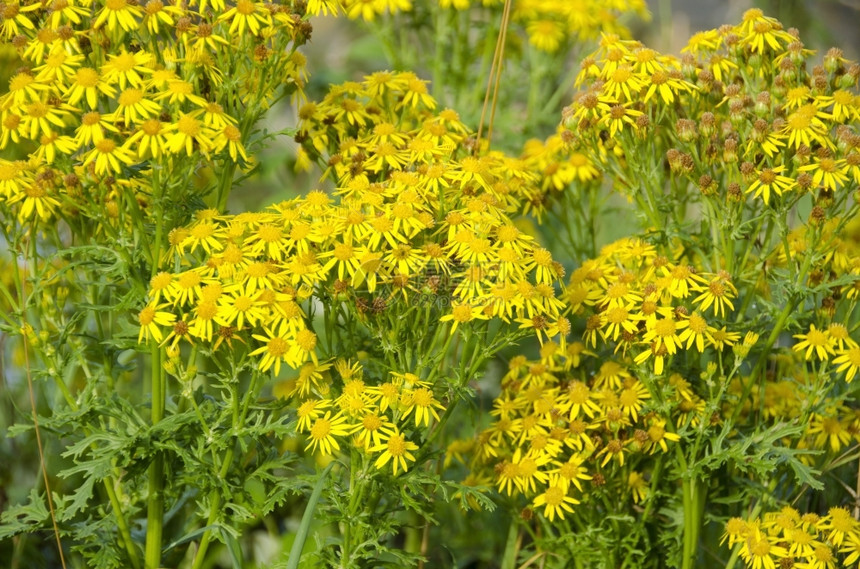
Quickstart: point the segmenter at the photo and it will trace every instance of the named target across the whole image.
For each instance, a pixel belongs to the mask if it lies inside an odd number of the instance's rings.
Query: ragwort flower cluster
[[[817,567],[830,568],[838,566],[853,567],[860,561],[860,525],[848,509],[843,507],[831,507],[824,516],[814,512],[802,513],[789,505],[780,510],[752,519],[733,518],[726,523],[723,541],[728,547],[737,547],[747,567],[773,569],[778,566]]]
[[[335,86],[322,102],[305,104],[299,111],[302,121],[297,137],[306,153],[324,164],[337,186],[333,195],[319,190],[255,213],[222,216],[212,209],[198,212],[196,222],[169,233],[171,247],[162,260],[163,270],[151,279],[147,305],[139,312],[139,340],[166,345],[176,354],[183,344],[202,345],[205,349],[230,355],[244,346],[261,371],[279,373],[282,363],[301,372],[294,391],[302,431],[309,432],[310,448],[329,455],[340,448],[338,440],[355,433],[364,449],[373,451],[386,444],[395,471],[405,470],[420,426],[427,427],[450,395],[444,382],[429,382],[430,369],[401,367],[399,356],[360,339],[369,337],[392,343],[392,326],[405,322],[448,345],[450,337],[497,323],[514,329],[515,335],[531,334],[563,343],[569,327],[556,292],[563,269],[533,238],[517,228],[508,216],[534,188],[537,178],[499,152],[473,156],[474,140],[452,110],[434,111],[436,103],[426,92],[426,84],[410,73],[379,72],[361,82]],[[387,363],[380,370],[338,365],[344,379],[341,391],[333,390],[327,371],[336,358],[368,351]],[[415,428],[407,431],[401,422],[414,416]]]
[[[593,489],[612,483],[603,490],[612,494],[616,504],[641,502],[649,492],[648,474],[654,469],[653,455],[668,452],[670,446],[681,439],[675,430],[694,421],[696,404],[688,383],[676,374],[668,380],[674,389],[673,417],[677,425],[647,409],[651,398],[650,390],[621,359],[600,360],[579,341],[563,347],[555,343],[544,343],[539,360],[529,361],[524,355],[514,358],[502,382],[502,393],[493,401],[492,424],[473,440],[456,441],[448,449],[449,458],[467,462],[470,472],[467,482],[494,485],[501,494],[514,497],[523,496],[550,521],[576,513],[575,507],[583,500],[591,502]]]
[[[565,124],[578,130],[564,135],[571,148],[587,153],[601,169],[613,173],[617,188],[635,201],[662,242],[678,229],[689,204],[699,203],[710,238],[699,243],[703,265],[717,274],[731,274],[744,299],[741,319],[755,296],[772,303],[779,294],[773,275],[787,275],[807,292],[794,306],[814,308],[814,320],[796,324],[795,347],[810,361],[832,363],[837,373],[851,382],[860,366],[860,351],[851,337],[853,308],[860,283],[860,241],[856,238],[857,190],[860,185],[860,107],[857,90],[860,65],[846,60],[838,49],[827,51],[821,64],[807,68],[813,52],[806,50],[796,34],[756,10],[749,10],[740,24],[699,33],[692,37],[680,58],[660,54],[640,44],[605,35],[598,51],[586,59],[577,82],[587,87],[565,111]],[[645,137],[665,156],[637,151]],[[653,172],[667,172],[670,184],[656,183]],[[791,307],[778,321],[790,326]],[[752,265],[760,258],[767,259],[763,270]],[[803,215],[806,222],[793,221]]]
[[[272,102],[278,89],[300,96],[306,79],[304,56],[295,49],[309,39],[311,25],[288,5],[263,3],[250,0],[179,3],[152,0],[148,2],[72,0],[51,3],[4,1],[0,38],[14,46],[23,64],[10,79],[9,92],[0,97],[0,148],[19,146],[33,149],[25,160],[0,160],[0,199],[15,208],[20,220],[47,219],[60,210],[70,213],[81,211],[83,194],[96,196],[93,216],[117,218],[124,194],[131,192],[142,205],[151,201],[154,164],[167,169],[200,163],[226,170],[250,162],[245,148],[250,128]]]

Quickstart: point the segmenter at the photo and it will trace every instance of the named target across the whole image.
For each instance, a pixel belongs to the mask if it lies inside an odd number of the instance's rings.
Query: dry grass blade
[[[480,143],[484,125],[487,115],[488,108],[490,113],[487,131],[487,144],[489,149],[499,90],[502,67],[504,59],[504,50],[508,26],[510,20],[511,0],[505,0],[500,27],[494,52],[493,60],[488,78],[488,82],[479,123],[475,149],[476,153],[480,148]]]
[[[26,277],[21,279],[19,294],[20,310],[22,315],[23,347],[24,360],[35,435],[43,479],[46,491],[46,496],[62,568],[66,569],[66,564],[53,502],[47,469],[41,437],[35,396],[30,363],[26,317],[26,296],[25,289]]]

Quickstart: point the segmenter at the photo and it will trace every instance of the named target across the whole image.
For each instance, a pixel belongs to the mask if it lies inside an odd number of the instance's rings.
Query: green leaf
[[[243,565],[243,557],[240,545],[235,535],[228,531],[222,525],[220,528],[220,533],[230,555],[234,569],[242,569]]]
[[[309,500],[302,518],[286,567],[286,569],[297,569],[300,561],[301,555],[315,512],[316,507],[327,480],[328,475],[336,463],[333,460],[321,473]]]
[[[25,533],[29,533],[38,529],[49,520],[50,515],[42,497],[36,488],[32,488],[29,495],[29,503],[12,507],[0,514],[0,540]]]

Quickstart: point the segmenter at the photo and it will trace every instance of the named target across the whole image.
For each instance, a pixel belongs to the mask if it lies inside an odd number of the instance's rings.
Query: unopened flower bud
[[[771,107],[771,94],[767,91],[763,91],[756,96],[754,111],[757,115],[761,117],[765,116],[770,113]]]
[[[826,71],[832,74],[837,73],[842,67],[843,53],[841,49],[834,47],[828,50],[823,59],[823,65]]]

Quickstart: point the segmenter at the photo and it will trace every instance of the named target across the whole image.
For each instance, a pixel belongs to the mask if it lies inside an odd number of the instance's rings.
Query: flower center
[[[404,439],[401,435],[395,434],[388,439],[387,445],[387,449],[390,454],[394,457],[399,457],[403,455],[406,451],[406,444]]]

